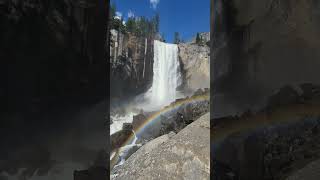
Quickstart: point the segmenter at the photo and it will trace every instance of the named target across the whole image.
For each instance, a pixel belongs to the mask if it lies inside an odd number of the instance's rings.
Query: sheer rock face
[[[256,107],[264,103],[267,97],[276,90],[285,85],[303,83],[319,83],[319,73],[318,68],[320,64],[318,60],[320,57],[319,45],[320,33],[320,19],[319,2],[310,0],[303,1],[289,0],[264,0],[260,1],[248,0],[243,1],[237,0],[219,1],[215,2],[215,7],[214,22],[212,26],[214,31],[212,35],[214,40],[212,47],[214,67],[214,85],[216,94],[223,93],[226,97],[218,102],[212,104],[220,104],[217,108],[212,107],[216,112],[220,112],[224,108],[221,104],[232,104],[234,108],[243,111],[248,108]],[[238,113],[235,111],[228,114]]]
[[[99,121],[105,112],[107,103],[102,108],[103,110],[90,117],[91,122],[82,130],[87,118],[78,118],[79,114],[87,111],[88,105],[93,105],[105,99],[107,89],[106,85],[107,79],[106,72],[107,68],[105,43],[108,38],[107,30],[109,1],[101,1],[85,0],[80,2],[73,0],[1,0],[0,5],[0,81],[0,106],[2,110],[0,114],[2,133],[0,138],[3,143],[0,152],[0,172],[11,172],[4,168],[14,169],[13,174],[17,174],[21,168],[25,169],[26,178],[38,172],[46,175],[52,166],[47,166],[46,162],[38,161],[39,154],[49,154],[48,161],[57,159],[52,155],[55,150],[56,143],[66,145],[67,153],[84,141],[84,134],[72,143],[67,143],[70,132],[96,132],[88,138],[94,138],[93,143],[99,142],[98,137],[103,138],[103,135],[94,136],[102,131],[95,125],[104,123]],[[82,155],[83,159],[91,158],[91,153],[83,153],[89,156]],[[24,149],[30,149],[27,153],[19,150]],[[35,151],[30,150],[38,149],[38,145],[44,146]],[[18,156],[20,161],[15,162]],[[53,136],[56,141],[51,141]],[[64,141],[62,137],[66,137]]]
[[[130,33],[124,34],[120,33],[112,28],[111,33],[110,49],[111,77],[110,81],[111,85],[111,96],[114,97],[125,97],[123,98],[132,97],[138,94],[144,92],[151,85],[153,74],[153,42],[154,38],[153,36],[143,37],[136,36]]]
[[[210,131],[209,127],[210,121],[210,114],[207,113],[175,135],[164,135],[150,142],[145,145],[132,155],[130,157],[124,164],[124,165],[114,170],[114,174],[117,174],[112,178],[118,180],[124,179],[128,180],[133,179],[137,180],[160,179],[201,179],[199,180],[209,179],[210,167],[210,146],[209,148],[210,140]]]
[[[105,56],[107,52],[105,48],[106,42],[106,36],[108,11],[107,6],[105,1],[97,1],[88,0],[79,2],[71,0],[43,1],[27,0],[29,1],[15,0],[9,0],[0,2],[0,21],[2,22],[0,26],[0,59],[2,59],[0,66],[3,80],[11,83],[4,83],[0,88],[0,98],[8,98],[9,103],[3,106],[13,110],[23,110],[34,107],[35,111],[40,111],[58,100],[69,101],[71,97],[84,98],[91,93],[100,98],[105,95],[105,85],[97,82],[107,81],[105,74],[106,69]],[[4,100],[0,102],[7,102],[8,101]]]
[[[210,63],[209,54],[210,50],[209,46],[205,45],[200,46],[194,43],[181,43],[178,45],[179,49],[179,58],[181,65],[181,69],[183,73],[184,83],[183,82],[184,87],[187,91],[189,88],[192,92],[199,88],[209,88],[210,86]]]

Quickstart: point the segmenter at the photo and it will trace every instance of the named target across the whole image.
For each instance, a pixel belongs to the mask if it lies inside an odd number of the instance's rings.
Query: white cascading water
[[[178,58],[178,46],[175,44],[170,44],[154,40],[154,52],[153,75],[153,81],[151,87],[146,94],[142,95],[143,102],[138,102],[137,107],[147,110],[158,110],[176,100],[179,96],[177,91],[177,87],[181,85],[181,81],[180,64]],[[135,113],[130,113],[125,116],[116,116],[112,117],[113,123],[110,128],[110,135],[122,129],[122,124],[125,122],[132,122],[132,118]],[[125,162],[125,157],[129,151],[133,146],[141,146],[141,144],[135,144],[138,138],[133,130],[135,136],[133,141],[128,145],[121,147],[119,151],[119,155],[120,161],[115,167],[120,166]],[[112,159],[115,153],[110,156]]]
[[[181,80],[180,65],[178,58],[178,46],[175,44],[170,44],[162,42],[155,40],[154,43],[154,52],[153,75],[153,79],[152,86],[147,95],[149,100],[150,106],[154,106],[158,108],[164,105],[170,104],[172,102],[177,98],[177,93],[176,88],[181,84]]]
[[[178,46],[175,44],[171,44],[162,42],[155,40],[154,43],[154,52],[153,75],[153,80],[151,88],[149,89],[147,93],[143,95],[144,99],[142,102],[140,101],[141,97],[138,98],[136,107],[140,108],[147,111],[159,110],[164,106],[169,104],[174,101],[178,98],[180,98],[178,93],[176,89],[181,84],[181,80],[180,65],[178,58]],[[113,123],[110,128],[110,134],[113,134],[118,131],[122,129],[122,124],[132,122],[132,118],[136,113],[131,112],[124,116],[112,116]]]
[[[133,141],[128,145],[126,145],[120,148],[119,150],[119,154],[120,162],[114,167],[121,166],[125,161],[125,155],[126,157],[130,149],[134,146],[141,146],[141,144],[136,144],[136,143],[138,139],[136,134],[133,130],[134,137]]]

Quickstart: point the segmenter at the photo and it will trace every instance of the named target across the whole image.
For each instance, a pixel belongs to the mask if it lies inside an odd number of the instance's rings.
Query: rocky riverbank
[[[175,106],[175,104],[179,104],[181,102],[185,102],[178,106],[168,113],[164,113],[160,115],[159,120],[155,121],[142,132],[139,132],[137,143],[138,145],[133,147],[135,150],[130,151],[126,157],[127,158],[139,148],[143,145],[160,136],[170,133],[170,132],[177,133],[179,132],[188,125],[203,115],[209,112],[209,98],[199,101],[191,101],[197,97],[205,96],[209,97],[209,89],[202,90],[200,89],[195,92],[193,96],[177,100],[168,106]],[[118,158],[120,149],[128,139],[128,138],[133,136],[133,131],[135,131],[155,114],[158,112],[141,112],[141,113],[133,117],[132,126],[128,123],[124,124],[124,128],[120,131],[116,133],[111,135],[111,149],[115,155],[112,159],[111,168],[120,161],[119,156]],[[190,99],[190,102],[186,101]]]
[[[133,153],[125,163],[112,171],[112,175],[111,179],[119,180],[124,179],[128,180],[132,179],[191,179],[189,180],[199,179],[204,180],[209,179],[210,167],[210,149],[209,145],[210,139],[209,135],[210,133],[210,114],[208,112],[176,134],[174,133],[165,134],[147,143],[143,146],[137,152]]]

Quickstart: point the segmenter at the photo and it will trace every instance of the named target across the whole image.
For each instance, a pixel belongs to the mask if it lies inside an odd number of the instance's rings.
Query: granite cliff
[[[12,175],[18,175],[22,178],[27,179],[34,175],[47,175],[53,166],[53,162],[58,159],[53,155],[55,150],[53,142],[64,144],[69,133],[77,131],[83,135],[82,121],[80,117],[75,118],[80,112],[87,111],[89,106],[105,101],[107,88],[104,82],[108,81],[106,74],[108,64],[106,60],[106,55],[109,51],[106,47],[108,37],[107,28],[109,10],[107,1],[100,1],[86,0],[82,1],[66,0],[44,1],[32,0],[2,0],[0,4],[0,61],[1,83],[0,87],[1,127],[1,138],[2,146],[0,154],[0,172]],[[89,129],[98,132],[104,121],[97,118]],[[78,139],[73,141],[78,145],[66,143],[70,152],[76,146],[81,149],[78,142],[85,141],[79,134]],[[103,117],[107,104],[102,104],[100,113],[91,113],[90,121],[99,114]],[[88,150],[80,156],[88,158],[94,158]],[[100,140],[89,135],[88,138],[95,143]],[[71,179],[73,168],[69,173],[67,179]],[[96,123],[99,127],[90,128]]]
[[[181,71],[183,75],[183,87],[185,91],[194,91],[200,88],[210,88],[210,58],[209,60],[210,52],[210,47],[206,44],[210,41],[208,38],[208,34],[203,34],[203,44],[198,44],[193,41],[188,43],[182,43],[178,44],[179,50],[179,58],[181,65]]]
[[[153,44],[155,37],[154,35],[145,36],[138,36],[131,33],[122,33],[116,30],[111,30],[110,53],[111,73],[110,77],[111,97],[114,98],[121,97],[123,98],[128,97],[132,97],[140,93],[144,92],[151,86],[153,74]]]
[[[269,96],[277,90],[286,85],[294,85],[302,83],[319,83],[319,73],[318,68],[320,65],[318,60],[320,56],[319,45],[320,24],[318,20],[320,17],[318,1],[272,0],[266,0],[258,1],[250,0],[244,1],[233,0],[229,1],[214,1],[213,5],[212,22],[211,27],[213,31],[211,35],[213,40],[211,47],[214,79],[213,84],[215,96],[213,105],[217,104],[217,107],[212,107],[216,117],[225,115],[236,114],[243,111],[263,106]]]

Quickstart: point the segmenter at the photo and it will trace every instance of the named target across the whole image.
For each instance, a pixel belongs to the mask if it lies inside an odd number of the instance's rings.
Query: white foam
[[[123,116],[118,115],[112,116],[111,115],[111,119],[113,122],[110,126],[110,135],[115,133],[121,130],[123,125],[123,123],[132,123],[133,119],[133,116],[137,114],[135,113],[131,112]]]
[[[175,44],[170,44],[162,42],[155,40],[154,43],[154,54],[153,75],[153,79],[152,86],[146,94],[146,98],[148,101],[149,105],[153,107],[158,109],[173,102],[178,96],[177,88],[181,83],[181,79],[180,64],[178,58],[178,46]]]

